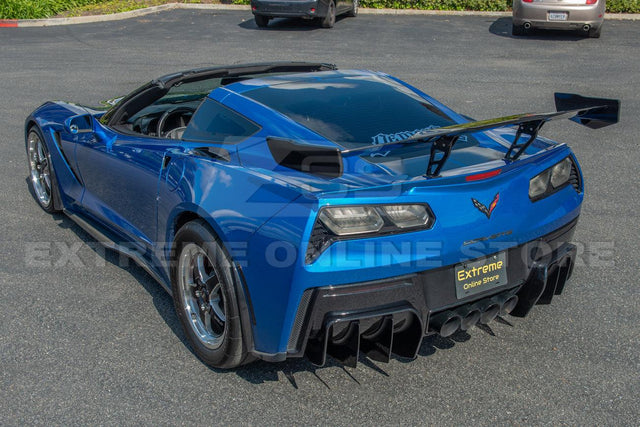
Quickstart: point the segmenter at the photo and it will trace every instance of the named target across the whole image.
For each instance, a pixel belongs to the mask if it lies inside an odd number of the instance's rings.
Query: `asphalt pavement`
[[[442,16],[363,16],[340,19],[333,30],[323,30],[303,21],[278,20],[268,30],[258,30],[248,12],[192,11],[180,10],[115,22],[57,27],[0,29],[0,400],[0,425],[153,424],[275,424],[584,425],[637,425],[640,415],[639,211],[640,59],[640,22],[606,21],[601,39],[589,39],[558,32],[536,34],[526,38],[512,38],[510,18]],[[334,364],[318,369],[303,359],[274,364],[259,362],[231,371],[210,370],[187,347],[169,296],[140,268],[99,246],[68,219],[43,213],[28,190],[23,124],[27,114],[47,99],[63,99],[89,104],[124,94],[158,75],[200,66],[275,60],[331,61],[341,68],[363,68],[385,71],[413,84],[464,114],[480,119],[520,112],[553,110],[553,91],[622,99],[621,123],[594,132],[570,122],[548,124],[541,134],[571,144],[584,169],[587,195],[575,239],[580,251],[579,263],[563,294],[547,306],[537,306],[527,319],[511,318],[446,339],[426,339],[415,361],[393,359],[388,365],[362,360],[355,370]]]

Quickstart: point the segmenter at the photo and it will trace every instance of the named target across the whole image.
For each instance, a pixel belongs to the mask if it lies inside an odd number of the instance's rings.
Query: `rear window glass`
[[[240,115],[210,98],[206,98],[203,103],[194,115],[183,135],[182,139],[187,140],[234,144],[241,141],[254,134],[260,129],[257,125]]]
[[[392,80],[377,76],[361,76],[340,76],[300,82],[287,83],[260,88],[247,92],[244,95],[280,112],[298,123],[346,148],[353,148],[369,144],[375,145],[405,139],[421,131],[454,124],[443,112],[406,87]]]

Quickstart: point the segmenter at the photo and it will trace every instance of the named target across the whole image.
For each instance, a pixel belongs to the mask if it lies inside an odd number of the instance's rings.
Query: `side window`
[[[195,113],[182,137],[183,140],[221,143],[232,144],[237,143],[256,133],[260,128],[259,126],[212,99],[206,98],[205,100]]]

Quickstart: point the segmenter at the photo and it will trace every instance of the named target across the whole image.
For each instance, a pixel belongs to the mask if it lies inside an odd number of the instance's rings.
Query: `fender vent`
[[[581,193],[583,189],[582,188],[582,184],[579,173],[577,167],[573,158],[570,158],[572,164],[570,176],[568,181],[572,186],[575,190],[576,192]]]

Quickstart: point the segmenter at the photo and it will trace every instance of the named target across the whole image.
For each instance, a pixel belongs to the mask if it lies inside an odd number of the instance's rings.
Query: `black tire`
[[[48,148],[42,133],[40,129],[36,126],[32,126],[27,132],[25,138],[25,145],[29,170],[29,184],[38,203],[42,209],[49,213],[61,212],[60,199],[61,201],[58,184]]]
[[[598,27],[597,29],[591,28],[588,33],[588,37],[591,38],[600,38],[601,34],[601,28],[603,27]]]
[[[267,27],[270,20],[270,17],[269,17],[262,15],[254,15],[254,17],[256,24],[259,28],[265,28]]]
[[[512,35],[517,36],[521,36],[525,35],[525,30],[523,25],[518,25],[512,24]]]
[[[238,276],[235,265],[204,220],[194,220],[181,227],[175,236],[175,254],[171,269],[171,279],[174,303],[177,314],[191,348],[204,363],[212,367],[227,369],[252,361],[243,338],[241,317],[236,290],[236,281]]]
[[[334,25],[336,20],[336,8],[334,0],[330,0],[327,11],[327,15],[323,18],[322,17],[321,24],[322,28],[333,28]]]
[[[352,0],[352,7],[350,10],[346,15],[349,17],[356,17],[358,14],[359,4],[359,0]]]

